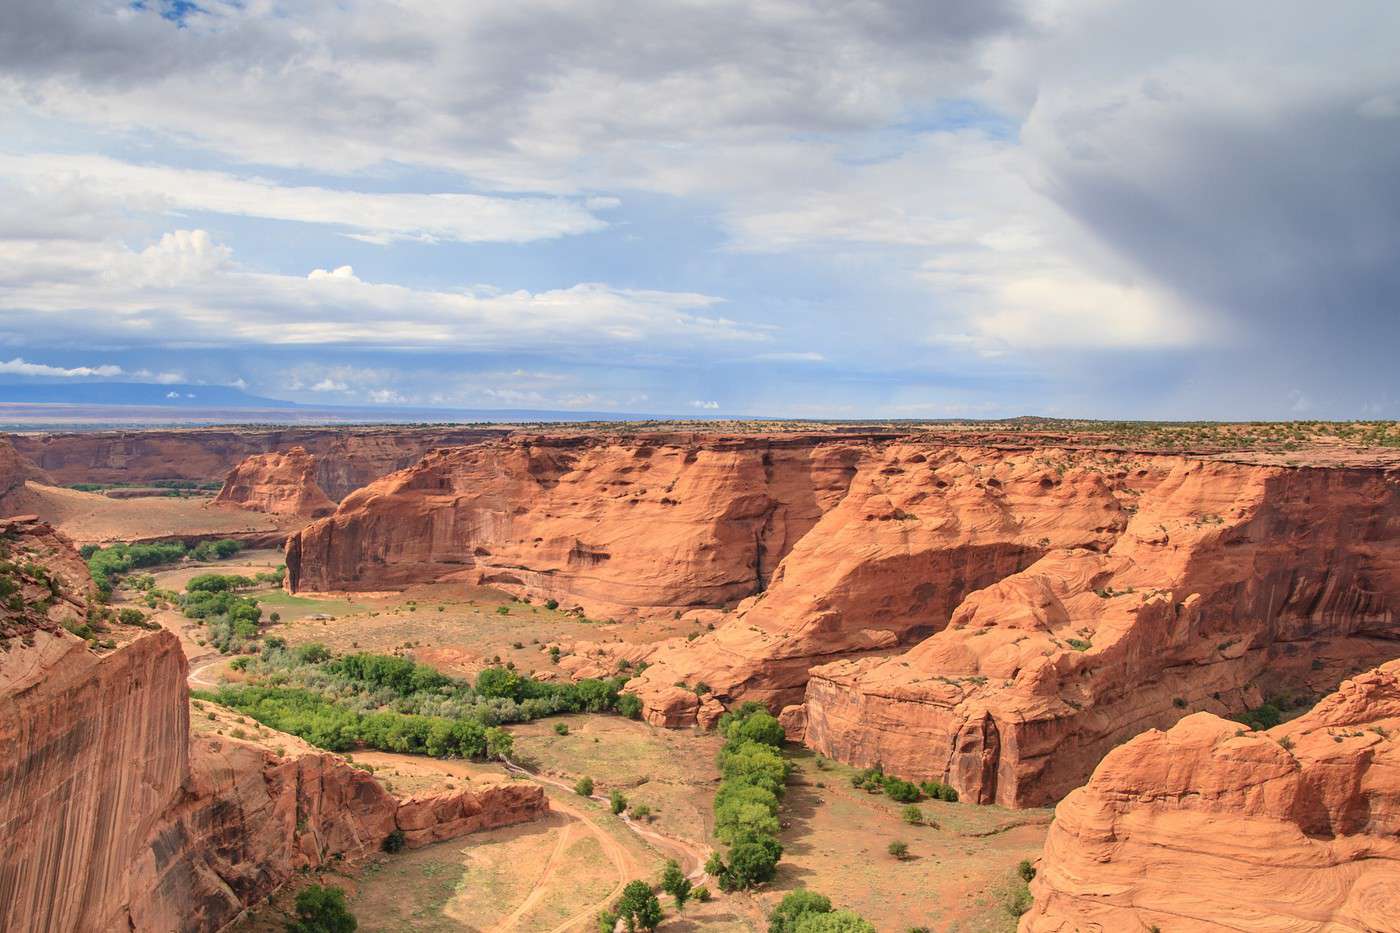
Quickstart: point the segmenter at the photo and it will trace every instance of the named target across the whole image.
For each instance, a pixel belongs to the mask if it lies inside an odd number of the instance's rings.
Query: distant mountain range
[[[253,395],[234,387],[184,384],[164,385],[145,383],[92,382],[73,384],[22,384],[0,385],[0,406],[45,406],[40,408],[9,407],[0,412],[0,422],[15,425],[51,417],[57,422],[106,422],[121,414],[124,421],[138,416],[143,421],[225,421],[239,412],[257,413],[255,420],[272,422],[322,420],[336,421],[509,423],[534,422],[631,421],[657,418],[652,414],[590,411],[515,409],[456,409],[409,407],[311,405]]]
[[[209,407],[231,407],[291,409],[299,407],[295,402],[251,395],[235,387],[210,385],[131,383],[104,382],[99,383],[45,384],[22,384],[0,385],[0,403],[37,403],[83,405],[130,405],[190,408]]]

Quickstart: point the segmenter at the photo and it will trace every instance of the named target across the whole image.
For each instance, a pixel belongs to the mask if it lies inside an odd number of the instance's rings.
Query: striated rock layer
[[[765,588],[782,558],[846,492],[863,452],[859,442],[820,443],[808,438],[722,437],[650,435],[629,439],[598,437],[532,437],[433,452],[412,468],[391,475],[349,496],[334,515],[309,526],[288,543],[288,586],[293,590],[371,590],[448,579],[491,584],[604,614],[640,608],[674,608],[732,603]]]
[[[1209,710],[1226,716],[1260,704],[1272,691],[1329,690],[1343,675],[1400,655],[1400,476],[1380,470],[1265,467],[1223,462],[1176,460],[1164,477],[1141,488],[1128,526],[1107,553],[1063,549],[971,596],[954,612],[949,626],[900,657],[844,661],[815,669],[793,730],[817,751],[857,764],[881,763],[894,774],[950,782],[964,799],[1023,807],[1053,802],[1078,785],[1111,747],[1150,727],[1165,728],[1192,711]]]
[[[1127,472],[1103,470],[1093,457],[1063,451],[997,450],[904,440],[861,448],[846,495],[792,548],[765,591],[741,605],[732,620],[696,641],[663,647],[650,659],[652,666],[628,687],[643,699],[647,719],[662,726],[711,721],[726,705],[739,700],[758,700],[776,708],[801,701],[811,667],[851,654],[894,651],[942,629],[965,596],[1027,567],[1052,548],[1107,549],[1130,516],[1118,499]]]
[[[54,483],[138,483],[161,479],[181,479],[205,482],[219,481],[247,457],[302,447],[317,458],[316,482],[328,496],[337,500],[380,477],[413,464],[431,449],[476,443],[503,435],[505,429],[473,427],[300,427],[263,429],[193,428],[181,430],[144,430],[12,435],[10,439],[17,451],[51,476]]]
[[[1400,664],[1399,660],[1351,679],[1301,718],[1264,732],[1248,732],[1207,712],[1191,715],[1166,732],[1151,730],[1107,755],[1086,786],[1074,791],[1059,805],[1032,890],[1036,903],[1021,922],[1020,933],[1106,933],[1129,930],[1200,931],[1400,931]]]
[[[317,460],[302,447],[296,446],[285,452],[254,455],[239,463],[226,477],[222,488],[214,501],[215,505],[241,508],[273,514],[309,518],[319,518],[334,512],[336,505],[316,482]]]
[[[68,933],[72,931],[215,931],[298,872],[337,858],[354,859],[378,850],[388,833],[400,828],[410,847],[536,817],[549,808],[538,785],[510,784],[401,800],[388,793],[373,777],[288,735],[277,744],[295,749],[286,756],[240,740],[207,735],[191,738],[185,658],[174,633],[148,634],[102,657],[60,625],[84,616],[92,590],[86,568],[66,540],[41,523],[23,518],[0,521],[6,595],[0,649],[0,929]]]

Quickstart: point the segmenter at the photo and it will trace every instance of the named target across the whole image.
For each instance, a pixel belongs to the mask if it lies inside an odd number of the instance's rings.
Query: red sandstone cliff
[[[12,435],[10,439],[17,451],[53,477],[42,481],[63,484],[82,482],[109,483],[177,479],[211,482],[220,480],[247,457],[302,447],[317,458],[317,483],[329,497],[337,500],[380,477],[413,464],[432,448],[471,444],[501,436],[505,429],[472,427],[309,427],[268,429],[193,428],[181,430],[148,430]]]
[[[0,521],[0,570],[8,583],[0,635],[0,929],[56,933],[130,931],[214,931],[302,869],[317,867],[334,858],[355,859],[377,850],[391,830],[402,829],[410,847],[532,818],[549,808],[538,785],[509,784],[402,800],[388,793],[373,777],[290,736],[281,736],[285,754],[225,736],[190,736],[186,662],[177,637],[166,631],[145,635],[101,657],[59,623],[83,618],[91,585],[86,568],[66,540],[32,519]]]
[[[334,512],[336,505],[316,482],[317,460],[299,445],[285,452],[254,455],[241,462],[228,475],[213,504],[301,518],[319,518]]]
[[[967,800],[1022,806],[1052,802],[1083,782],[1095,763],[1115,745],[1150,727],[1166,727],[1196,709],[1233,714],[1278,690],[1327,690],[1346,674],[1400,654],[1400,476],[1377,470],[1288,468],[1179,460],[1164,479],[1142,492],[1129,525],[1107,554],[1062,550],[971,596],[956,610],[949,627],[900,657],[840,662],[813,670],[802,716],[789,716],[809,746],[856,765],[880,762],[893,774],[950,781]]]
[[[311,525],[288,542],[288,584],[293,590],[376,589],[451,578],[492,584],[605,614],[640,608],[674,608],[735,602],[765,587],[788,550],[845,494],[863,452],[858,442],[817,443],[802,437],[767,438],[654,435],[625,440],[595,437],[523,438],[434,452],[410,469],[395,473],[349,496],[333,516]]]
[[[1165,732],[1150,730],[1107,755],[1086,786],[1073,792],[1058,807],[1033,889],[1036,904],[1021,921],[1020,933],[1098,933],[1158,929],[1175,933],[1224,930],[1267,931],[1400,931],[1400,664],[1399,660],[1351,679],[1301,718],[1258,734],[1204,712],[1192,715]]]
[[[0,437],[0,500],[27,481],[46,483],[52,482],[51,478],[23,455],[6,439]]]

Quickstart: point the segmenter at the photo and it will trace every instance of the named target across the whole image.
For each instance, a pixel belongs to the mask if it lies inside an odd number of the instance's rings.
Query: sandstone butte
[[[46,483],[136,483],[173,479],[215,483],[249,456],[302,447],[316,457],[316,483],[335,501],[389,472],[412,465],[432,448],[470,444],[500,436],[505,429],[476,427],[403,427],[296,427],[265,429],[199,428],[10,435],[10,440],[19,453],[52,477]]]
[[[1166,727],[1195,710],[1237,713],[1281,689],[1329,690],[1346,675],[1394,656],[1400,629],[1400,478],[1395,457],[1293,467],[1249,455],[1190,456],[1050,447],[962,446],[911,437],[595,435],[586,437],[522,437],[435,453],[347,497],[333,514],[288,539],[288,587],[293,590],[374,590],[436,580],[486,583],[602,616],[732,606],[715,630],[691,641],[664,643],[647,657],[651,666],[629,685],[655,725],[708,724],[735,702],[754,699],[782,712],[790,736],[838,759],[913,778],[946,780],[967,800],[1021,806],[1049,804],[1083,782],[1107,750],[1145,729]]]
[[[72,546],[40,522],[16,518],[0,523],[0,539],[9,558],[42,558],[62,595],[47,609],[29,588],[48,584],[25,576],[23,609],[6,604],[0,650],[0,838],[0,929],[59,933],[118,930],[215,931],[298,872],[338,858],[356,859],[377,851],[388,833],[401,828],[410,847],[540,816],[549,806],[540,787],[514,782],[402,800],[391,795],[372,777],[287,735],[279,738],[292,751],[284,756],[254,744],[218,735],[191,736],[185,658],[173,633],[143,634],[105,656],[62,628],[61,622],[84,617],[90,579]]]
[[[1251,732],[1209,713],[1192,714],[1167,731],[1149,730],[1107,755],[1086,786],[1071,792],[1058,806],[1033,888],[1035,905],[1021,920],[1020,933],[1104,933],[1158,929],[1175,933],[1202,931],[1400,931],[1400,660],[1351,678],[1302,717],[1264,732]]]
[[[247,458],[230,471],[213,505],[241,508],[276,515],[309,518],[323,517],[335,511],[336,503],[326,495],[316,480],[317,459],[299,445],[286,451],[255,455]]]

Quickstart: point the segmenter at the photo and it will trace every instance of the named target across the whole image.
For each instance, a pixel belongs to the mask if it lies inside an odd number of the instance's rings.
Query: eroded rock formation
[[[430,449],[476,443],[503,435],[504,429],[473,427],[307,427],[267,429],[192,428],[181,430],[146,430],[14,435],[10,438],[18,452],[48,473],[54,483],[138,483],[167,478],[216,483],[247,457],[302,447],[317,458],[316,481],[328,496],[336,500],[382,476],[415,463]]]
[[[1085,787],[1075,790],[1058,806],[1037,877],[1031,884],[1036,903],[1020,924],[1021,933],[1107,933],[1126,930],[1203,931],[1400,931],[1400,664],[1397,660],[1346,682],[1303,717],[1264,732],[1251,732],[1208,713],[1192,714],[1166,732],[1150,730],[1107,755]]]
[[[88,568],[74,549],[71,541],[34,516],[16,516],[0,519],[0,639],[26,635],[39,628],[53,632],[66,625],[80,625],[85,621],[94,590]]]
[[[1190,712],[1203,709],[1226,715],[1260,704],[1271,691],[1330,689],[1343,676],[1400,653],[1400,476],[1380,470],[1267,467],[1179,459],[1161,481],[1142,491],[1126,529],[1109,551],[1057,550],[1023,571],[971,595],[955,612],[948,627],[900,657],[846,661],[814,669],[807,692],[802,737],[813,749],[856,764],[882,763],[892,773],[951,782],[965,799],[1019,806],[1051,803],[1081,783],[1107,750],[1148,727],[1164,728]]]
[[[228,474],[214,504],[300,518],[319,518],[334,512],[336,505],[316,482],[317,459],[300,446],[281,452],[255,455],[244,460]]]
[[[0,539],[7,551],[5,578],[23,577],[22,588],[8,594],[0,648],[0,931],[214,931],[298,872],[336,858],[355,859],[377,850],[391,830],[402,829],[410,847],[539,816],[549,807],[540,787],[527,784],[507,784],[406,799],[394,798],[370,775],[284,735],[282,753],[230,737],[190,734],[186,661],[177,638],[169,632],[146,634],[102,657],[59,625],[68,612],[81,619],[91,582],[72,547],[41,523],[18,518],[0,524]],[[22,613],[8,604],[15,595],[34,609]],[[47,564],[43,575],[25,567],[40,560]],[[58,596],[47,580],[62,580]]]
[[[653,435],[624,440],[594,437],[522,438],[435,452],[413,467],[391,475],[349,496],[334,515],[308,527],[288,543],[288,583],[293,590],[371,590],[446,579],[492,584],[604,615],[642,608],[670,609],[735,602],[766,587],[783,557],[846,492],[863,452],[858,441],[822,443],[801,437],[721,437]]]

